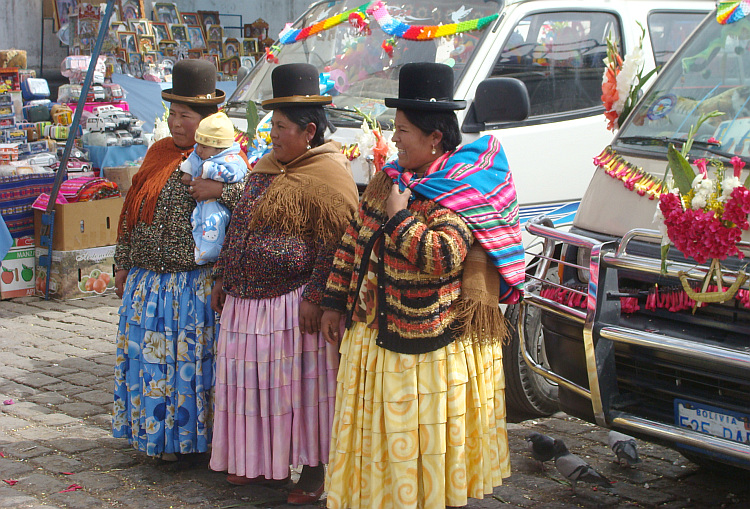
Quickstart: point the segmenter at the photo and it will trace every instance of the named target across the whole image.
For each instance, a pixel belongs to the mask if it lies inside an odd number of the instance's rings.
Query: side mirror
[[[462,130],[464,132],[479,132],[485,129],[485,124],[491,123],[521,121],[527,119],[530,108],[530,103],[528,94],[525,84],[516,78],[500,77],[486,79],[478,85],[474,99],[467,114]]]

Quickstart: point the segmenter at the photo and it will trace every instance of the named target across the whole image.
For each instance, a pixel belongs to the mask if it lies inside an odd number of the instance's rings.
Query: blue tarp
[[[144,122],[143,127],[144,132],[153,132],[155,118],[162,115],[164,111],[162,104],[161,91],[172,87],[172,82],[163,82],[159,83],[135,78],[122,74],[115,74],[111,77],[113,82],[120,85],[125,92],[130,112]],[[234,91],[236,87],[236,81],[217,81],[217,88],[223,90],[228,98]]]
[[[146,145],[133,145],[129,147],[125,147],[115,146],[109,147],[86,145],[83,147],[88,150],[93,167],[99,169],[104,168],[121,166],[130,161],[135,161],[145,156],[147,149]]]

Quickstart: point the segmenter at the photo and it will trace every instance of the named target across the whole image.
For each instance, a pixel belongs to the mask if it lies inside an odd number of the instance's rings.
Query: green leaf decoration
[[[257,126],[259,122],[259,117],[256,105],[254,101],[247,101],[246,112],[247,128],[246,132],[248,137],[251,141],[255,137]]]
[[[671,170],[676,185],[682,195],[689,193],[692,188],[692,183],[695,178],[695,173],[686,158],[675,148],[673,144],[670,144],[668,148],[668,171]]]
[[[660,254],[661,256],[661,274],[666,274],[667,270],[667,258],[670,247],[670,244],[666,244],[661,246]]]

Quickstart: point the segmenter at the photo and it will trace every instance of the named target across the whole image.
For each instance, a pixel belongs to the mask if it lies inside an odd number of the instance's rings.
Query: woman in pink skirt
[[[217,353],[214,431],[210,468],[228,472],[228,482],[235,484],[287,483],[290,466],[304,466],[299,480],[287,499],[290,504],[308,504],[321,497],[332,428],[338,359],[337,347],[327,344],[319,332],[322,311],[319,305],[336,248],[358,204],[357,190],[346,158],[336,142],[323,140],[327,122],[323,105],[331,103],[331,96],[319,96],[317,70],[307,63],[278,66],[272,73],[273,98],[262,102],[264,108],[273,110],[271,136],[273,151],[259,160],[248,178],[243,197],[235,208],[222,251],[215,267],[216,282],[212,295],[212,306],[221,316]]]

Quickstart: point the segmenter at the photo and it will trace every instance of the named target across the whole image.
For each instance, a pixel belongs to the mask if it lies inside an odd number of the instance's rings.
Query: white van
[[[624,55],[636,46],[644,28],[645,71],[664,63],[712,8],[714,2],[701,0],[467,0],[460,2],[413,0],[370,2],[369,7],[380,7],[379,18],[361,9],[368,28],[360,30],[347,21],[348,15],[333,23],[335,17],[363,5],[362,0],[327,0],[313,4],[276,44],[272,54],[277,61],[262,60],[246,75],[226,104],[226,111],[240,129],[245,129],[247,103],[253,102],[263,118],[261,102],[272,97],[271,72],[277,64],[303,62],[314,64],[321,72],[321,91],[334,97],[329,117],[336,130],[331,136],[344,144],[355,144],[362,130],[363,113],[377,120],[385,130],[391,127],[395,111],[384,106],[384,97],[397,97],[399,68],[405,63],[421,61],[448,63],[455,71],[455,98],[466,100],[469,106],[458,114],[465,144],[489,132],[497,136],[505,149],[516,184],[523,221],[544,212],[559,226],[570,225],[592,173],[592,158],[613,136],[607,129],[600,97],[608,35],[617,39]],[[516,348],[507,357],[516,363],[507,368],[509,405],[525,415],[548,413],[555,409],[554,387],[528,385],[521,373],[525,368]],[[513,77],[525,82],[530,101],[530,115],[524,121],[496,122],[509,106],[487,86],[492,77]],[[371,166],[362,155],[351,162],[356,182],[365,186],[371,174]],[[440,30],[447,35],[422,41],[397,36],[407,28],[424,35],[435,25],[444,25]],[[453,34],[451,24],[457,23],[475,29]]]

